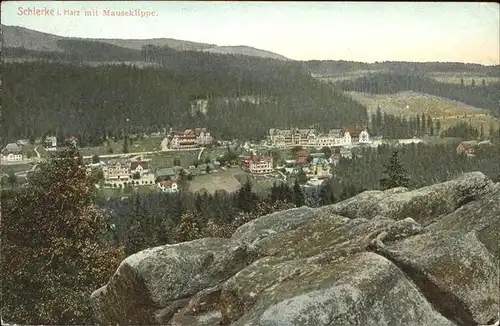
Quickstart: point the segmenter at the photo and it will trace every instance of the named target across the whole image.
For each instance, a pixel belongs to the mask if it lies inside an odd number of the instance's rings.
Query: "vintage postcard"
[[[438,326],[499,325],[500,143],[500,7],[499,3],[455,2],[63,1],[6,1],[1,4],[1,41],[0,175],[1,325],[352,326]]]

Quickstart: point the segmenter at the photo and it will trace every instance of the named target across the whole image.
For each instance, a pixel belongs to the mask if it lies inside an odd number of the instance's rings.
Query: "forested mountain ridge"
[[[168,69],[146,68],[141,69],[126,65],[89,67],[82,65],[40,62],[3,63],[3,127],[1,133],[3,139],[13,141],[20,138],[37,137],[47,133],[56,133],[60,138],[76,134],[84,145],[101,144],[105,136],[120,135],[126,127],[129,132],[146,132],[170,126],[178,128],[200,126],[209,128],[216,137],[247,139],[259,139],[265,136],[269,128],[294,126],[305,127],[317,124],[320,130],[348,125],[365,125],[368,120],[366,107],[310,76],[298,66],[284,62],[276,65],[276,60],[188,51],[181,56],[178,51],[163,49],[163,52],[154,52],[157,60]],[[201,98],[208,99],[208,110],[206,114],[191,115],[191,101]],[[232,98],[245,95],[256,95],[267,100],[259,103],[237,102],[225,102],[218,99],[228,97]]]
[[[72,49],[67,45],[72,45],[81,46],[90,43],[100,43],[102,48],[114,48],[116,53],[121,51],[123,56],[117,60],[122,61],[129,61],[128,56],[135,51],[140,51],[144,46],[151,45],[162,47],[167,47],[179,51],[208,51],[216,53],[237,54],[277,59],[280,60],[289,60],[283,56],[269,51],[262,50],[247,46],[219,46],[214,44],[194,42],[167,38],[137,39],[97,39],[85,38],[65,37],[37,31],[17,26],[13,26],[1,25],[2,31],[2,49],[10,50],[5,53],[11,57],[19,52],[12,49],[24,49],[31,54],[35,54],[39,57],[43,57],[48,55],[52,52],[60,52],[73,53]],[[110,57],[109,59],[103,61],[113,61]],[[93,53],[94,57],[99,54]]]
[[[269,128],[298,126],[307,127],[317,124],[320,129],[337,128],[346,125],[365,125],[368,120],[366,108],[349,97],[310,76],[298,62],[244,55],[223,54],[200,51],[178,51],[168,46],[149,44],[138,50],[90,40],[57,38],[52,45],[63,51],[41,51],[37,48],[4,48],[4,57],[42,59],[33,61],[23,60],[19,63],[4,62],[4,90],[3,94],[5,127],[1,136],[12,141],[19,138],[36,137],[49,133],[63,137],[76,133],[84,144],[101,144],[104,137],[120,135],[126,127],[129,131],[144,132],[170,126],[178,128],[191,128],[195,125],[209,128],[216,137],[247,139],[260,139],[266,135]],[[192,114],[191,103],[199,98],[208,100],[206,114]],[[244,96],[251,96],[261,99],[255,103],[221,100],[228,98],[238,98]],[[120,62],[145,62],[142,70],[130,65],[115,65]],[[89,66],[91,62],[104,65]]]
[[[334,83],[334,85],[338,90],[377,94],[392,94],[403,91],[414,91],[447,98],[480,108],[487,109],[494,115],[500,117],[500,83],[492,83],[486,84],[484,81],[478,80],[468,85],[464,83],[458,84],[442,83],[422,75],[416,74],[382,73],[374,73],[351,80],[345,80]]]
[[[279,54],[247,46],[220,46],[213,44],[187,41],[168,38],[138,39],[89,39],[66,37],[40,32],[22,27],[2,25],[2,47],[4,57],[13,57],[20,52],[13,49],[25,49],[24,56],[27,52],[38,57],[47,57],[52,52],[67,52],[68,48],[64,45],[73,44],[78,41],[84,44],[91,42],[100,43],[102,48],[108,45],[114,48],[115,52],[123,51],[123,56],[119,61],[129,61],[128,56],[134,53],[127,50],[141,51],[144,46],[153,45],[159,47],[166,47],[180,51],[205,51],[215,53],[236,54],[286,60],[290,60]],[[500,65],[489,66],[474,64],[454,62],[418,62],[390,61],[369,63],[341,60],[307,60],[305,61],[296,61],[307,71],[315,75],[324,76],[337,76],[349,73],[364,71],[378,72],[385,71],[404,73],[433,73],[437,72],[448,73],[464,73],[479,74],[494,77],[500,77]]]

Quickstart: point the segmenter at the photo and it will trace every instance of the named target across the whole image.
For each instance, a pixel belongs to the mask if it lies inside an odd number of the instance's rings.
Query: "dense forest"
[[[376,94],[390,94],[409,90],[439,96],[464,103],[476,107],[490,110],[493,115],[500,116],[500,88],[500,84],[496,83],[487,84],[482,80],[478,80],[469,85],[464,84],[463,79],[461,84],[442,83],[427,77],[415,74],[375,73],[352,80],[346,80],[335,83],[336,88],[340,90],[349,91],[364,92]]]
[[[269,128],[290,126],[305,127],[318,123],[325,129],[348,125],[366,124],[368,120],[366,108],[349,97],[316,80],[295,65],[275,64],[277,60],[192,52],[192,56],[177,58],[181,64],[173,64],[163,56],[159,60],[165,63],[165,68],[138,68],[128,65],[110,65],[94,67],[79,65],[41,62],[3,63],[3,119],[2,138],[10,141],[22,138],[39,137],[47,133],[55,133],[60,139],[72,135],[79,136],[83,146],[101,144],[104,137],[119,134],[126,128],[130,132],[149,131],[171,126],[176,128],[202,126],[210,128],[216,137],[248,139],[260,138],[265,136]],[[191,101],[201,98],[209,99],[207,116],[191,114]],[[235,100],[229,104],[219,98],[237,98],[244,95],[254,95],[266,100],[255,105]]]
[[[434,73],[438,72],[443,73],[463,73],[484,75],[494,77],[500,77],[500,66],[486,66],[478,64],[472,64],[455,62],[405,62],[401,61],[395,62],[388,61],[382,62],[369,63],[341,60],[337,61],[333,60],[312,60],[302,62],[303,67],[308,71],[314,74],[325,76],[336,76],[348,73],[352,73],[358,71],[370,71],[375,72],[380,71],[404,73]]]
[[[42,61],[71,62],[74,63],[80,63],[86,61],[94,62],[133,61],[141,61],[143,58],[141,52],[137,50],[122,47],[102,42],[66,39],[57,40],[57,45],[62,51],[38,51],[29,49],[21,48],[6,47],[2,49],[2,54],[3,58],[27,59],[38,59]]]

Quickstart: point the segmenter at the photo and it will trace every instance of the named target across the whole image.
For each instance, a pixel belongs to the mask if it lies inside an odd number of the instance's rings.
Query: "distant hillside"
[[[252,47],[244,46],[216,46],[216,47],[203,50],[204,51],[213,53],[228,54],[246,55],[258,57],[269,58],[280,60],[289,60],[289,59],[281,55],[268,51],[257,49]]]
[[[380,72],[411,73],[419,73],[424,74],[441,72],[442,73],[459,73],[478,74],[493,77],[500,77],[500,66],[488,66],[477,64],[472,64],[448,62],[385,62],[367,63],[350,61],[318,60],[302,61],[303,67],[308,71],[317,76],[326,76],[337,77],[360,72]]]
[[[496,83],[469,85],[464,85],[439,82],[433,79],[424,76],[412,74],[382,73],[374,73],[352,80],[346,80],[335,83],[334,85],[338,90],[346,91],[376,94],[394,94],[403,91],[411,91],[443,97],[451,100],[458,101],[477,108],[487,109],[495,116],[500,117],[500,84]]]
[[[140,51],[144,46],[151,45],[162,47],[166,47],[180,51],[208,51],[216,53],[234,54],[270,58],[282,60],[287,60],[287,58],[275,53],[246,46],[218,46],[213,44],[193,42],[168,38],[138,39],[98,39],[66,37],[40,32],[22,27],[2,25],[2,49],[11,48],[23,48],[29,51],[60,52],[66,52],[71,51],[71,47],[66,46],[69,44],[77,44],[76,41],[80,41],[82,45],[89,42],[101,43],[107,45],[114,46],[114,52],[118,53],[118,48],[124,48],[125,57],[120,61],[128,61],[126,56],[132,52],[126,50],[131,50]],[[11,51],[7,54],[12,55],[20,52]],[[103,45],[102,47],[106,49],[111,48]],[[93,54],[95,57],[99,54]]]
[[[64,51],[58,47],[57,41],[65,38],[51,34],[40,32],[22,27],[2,25],[1,24],[2,32],[2,51],[6,48],[23,48],[27,50],[38,51],[54,51],[59,52]]]
[[[490,125],[498,126],[500,121],[489,114],[488,110],[477,108],[466,104],[441,97],[410,91],[405,91],[389,94],[373,94],[367,93],[349,92],[352,98],[366,106],[370,116],[376,112],[377,108],[380,108],[382,112],[400,117],[413,117],[417,114],[425,114],[440,120],[442,129],[445,129],[460,121],[466,121],[471,122],[472,126],[479,129],[482,124],[486,131]]]
[[[93,39],[91,40],[106,43],[126,48],[137,50],[141,50],[143,46],[149,45],[150,44],[163,47],[164,46],[180,51],[184,51],[193,50],[193,51],[209,49],[217,46],[213,44],[201,43],[192,42],[167,38],[154,38],[152,39]]]

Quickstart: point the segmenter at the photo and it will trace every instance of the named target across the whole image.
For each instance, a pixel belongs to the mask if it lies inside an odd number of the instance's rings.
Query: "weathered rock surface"
[[[302,207],[261,217],[240,227],[230,239],[204,239],[146,250],[124,260],[107,285],[92,294],[101,324],[156,324],[182,326],[249,325],[267,326],[402,325],[426,325],[460,326],[492,323],[498,319],[500,288],[499,282],[500,184],[496,184],[480,173],[470,173],[451,181],[412,191],[400,188],[383,191],[369,191],[340,203],[317,209]]]
[[[483,194],[489,192],[494,184],[490,179],[480,172],[474,172],[463,175],[463,177],[411,191],[407,191],[403,188],[397,188],[385,191],[367,191],[352,198],[337,204],[323,208],[331,213],[342,215],[351,218],[365,218],[370,219],[377,215],[387,216],[397,220],[410,217],[424,226],[432,222],[438,217],[452,212],[466,203],[480,198]]]
[[[206,238],[174,245],[167,245],[145,250],[128,257],[121,264],[107,285],[92,294],[100,320],[106,324],[158,324],[158,318],[165,319],[165,316],[173,315],[172,311],[185,305],[181,300],[191,297],[201,290],[214,286],[229,278],[243,268],[254,259],[252,251],[245,244],[226,239]]]

